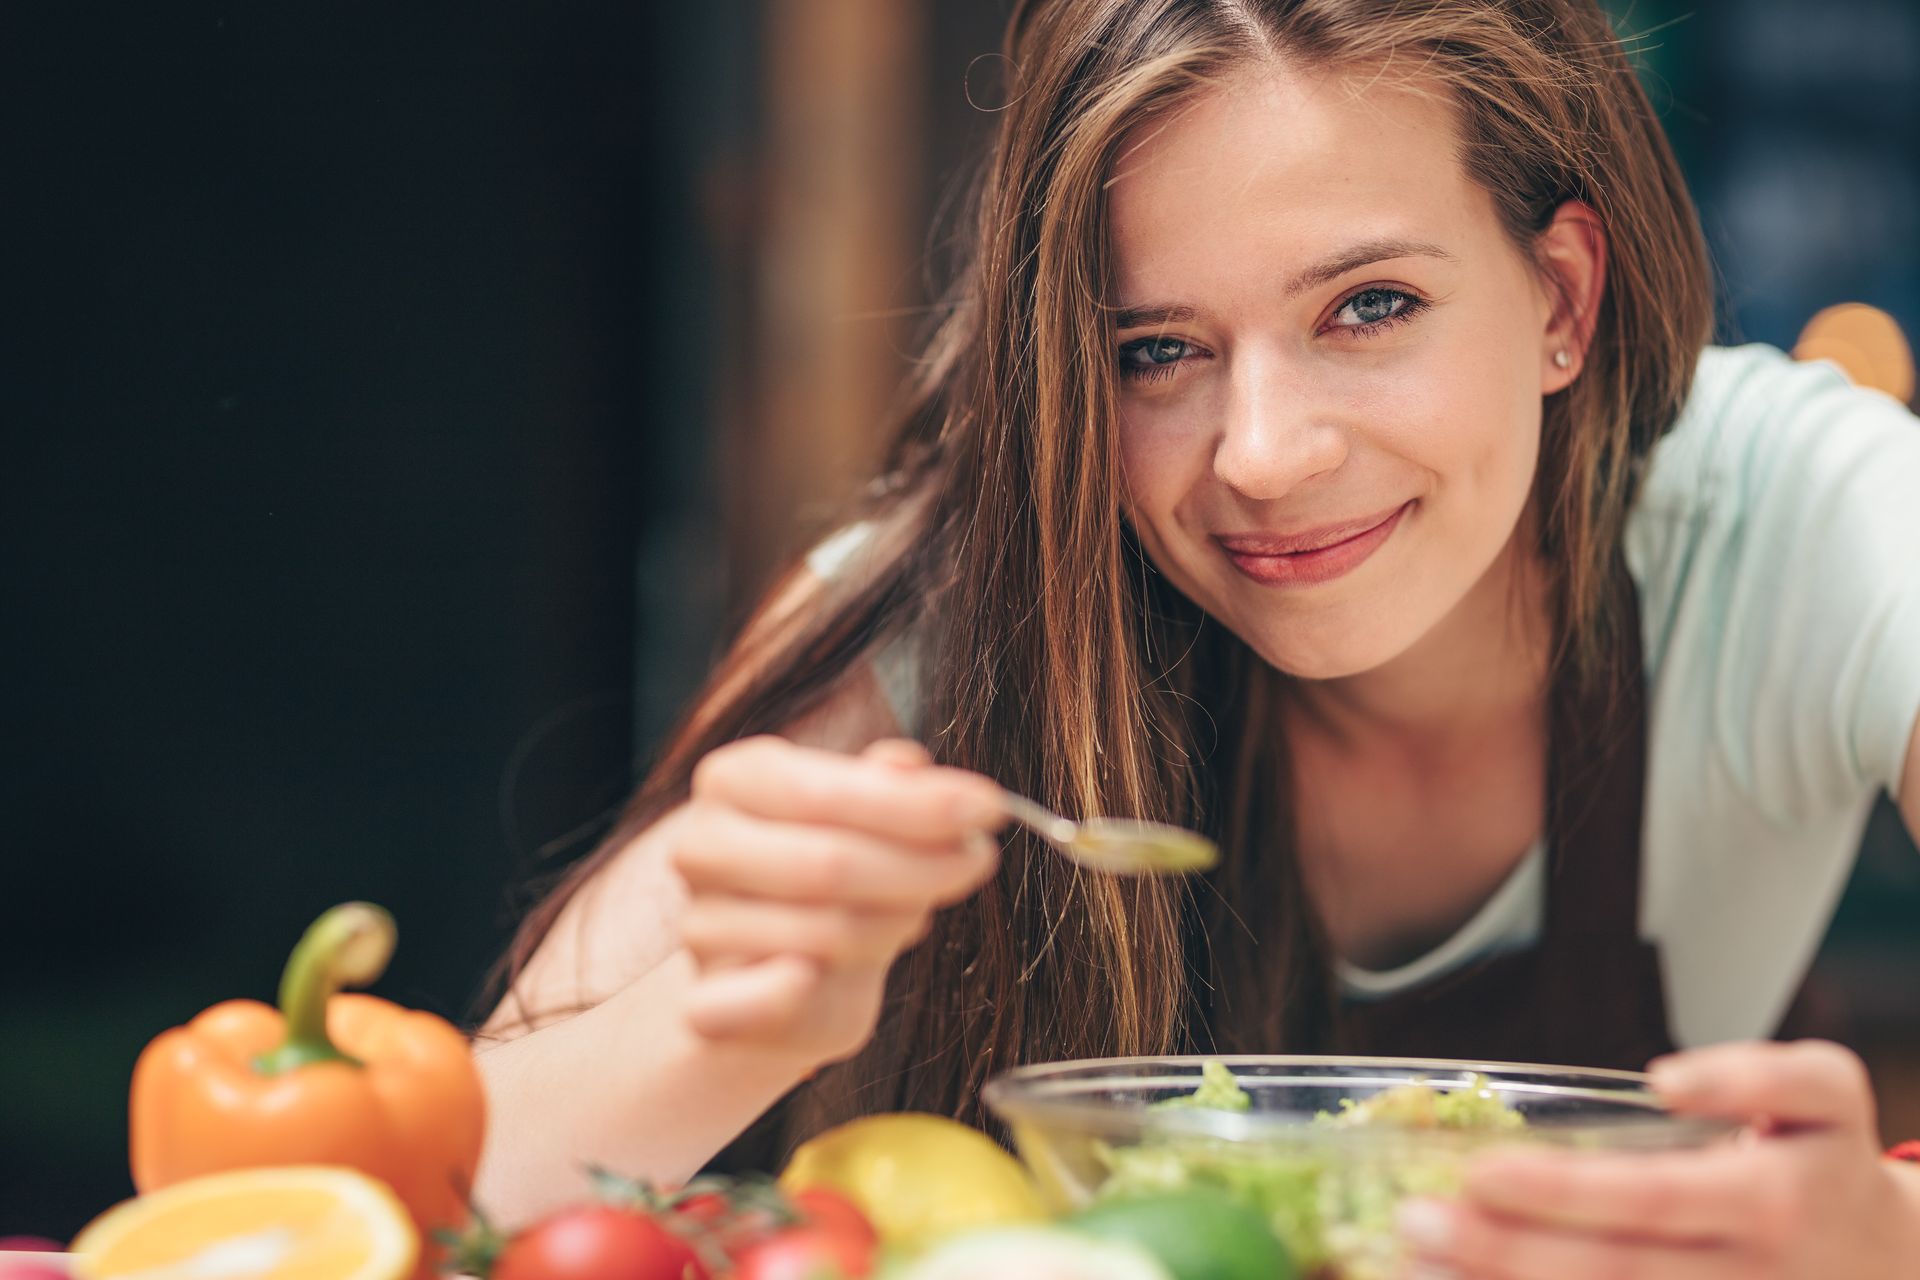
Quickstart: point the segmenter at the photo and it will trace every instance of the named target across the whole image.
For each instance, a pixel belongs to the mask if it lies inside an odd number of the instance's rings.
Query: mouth
[[[1285,534],[1249,534],[1215,535],[1215,540],[1237,572],[1262,585],[1279,587],[1312,585],[1330,581],[1354,570],[1383,545],[1415,503],[1412,499],[1389,511],[1358,520]]]

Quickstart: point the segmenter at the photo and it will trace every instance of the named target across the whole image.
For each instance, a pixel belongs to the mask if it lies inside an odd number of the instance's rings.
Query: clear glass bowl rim
[[[1730,1136],[1743,1127],[1730,1121],[1667,1113],[1639,1072],[1530,1063],[1370,1056],[1224,1054],[1069,1060],[1018,1067],[991,1079],[982,1090],[982,1101],[1008,1124],[1113,1136],[1190,1134],[1236,1141],[1284,1140],[1288,1144],[1366,1145],[1373,1142],[1482,1145],[1493,1139],[1613,1146],[1687,1147]],[[1383,1077],[1382,1083],[1432,1083],[1442,1088],[1462,1082],[1445,1078],[1479,1075],[1499,1094],[1592,1104],[1595,1115],[1587,1120],[1548,1119],[1523,1132],[1333,1127],[1304,1125],[1302,1112],[1232,1112],[1197,1109],[1150,1111],[1137,1104],[1115,1105],[1087,1099],[1083,1092],[1105,1085],[1138,1087],[1153,1082],[1156,1073],[1184,1073],[1181,1082],[1198,1083],[1201,1063],[1217,1061],[1240,1076],[1243,1067],[1277,1069],[1266,1089],[1293,1085],[1338,1088],[1345,1082],[1334,1073],[1316,1079],[1314,1071],[1347,1071]]]

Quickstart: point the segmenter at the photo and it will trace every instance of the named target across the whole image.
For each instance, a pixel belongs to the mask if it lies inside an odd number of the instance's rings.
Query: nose
[[[1278,499],[1313,477],[1334,471],[1344,462],[1350,439],[1309,375],[1292,368],[1282,354],[1243,349],[1235,360],[1227,384],[1228,398],[1213,459],[1215,476],[1244,497],[1260,501]]]

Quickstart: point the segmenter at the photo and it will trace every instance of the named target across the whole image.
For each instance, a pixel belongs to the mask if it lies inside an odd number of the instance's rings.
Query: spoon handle
[[[1077,832],[1077,825],[1035,802],[1012,792],[1003,790],[1002,798],[1009,816],[1057,845],[1070,846]]]

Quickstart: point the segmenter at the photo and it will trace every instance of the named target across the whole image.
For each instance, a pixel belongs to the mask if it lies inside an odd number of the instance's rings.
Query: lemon
[[[1039,1221],[1046,1216],[1040,1199],[1024,1168],[988,1136],[952,1120],[928,1114],[894,1113],[861,1118],[822,1133],[799,1147],[779,1179],[782,1189],[792,1192],[811,1187],[827,1187],[849,1197],[860,1207],[885,1242],[911,1249],[940,1237],[975,1228]]]
[[[342,1166],[292,1166],[238,1170],[191,1179],[128,1200],[97,1217],[73,1241],[75,1275],[87,1280],[404,1280],[417,1261],[419,1242],[405,1207],[385,1184]]]

